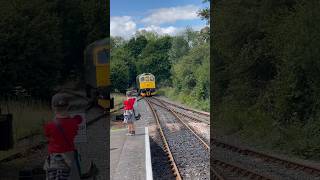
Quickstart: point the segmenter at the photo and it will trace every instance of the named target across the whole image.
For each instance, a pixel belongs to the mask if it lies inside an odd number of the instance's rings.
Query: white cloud
[[[180,6],[167,8],[163,8],[157,9],[152,11],[150,15],[142,19],[141,22],[144,23],[151,25],[159,25],[165,23],[173,23],[177,21],[178,20],[189,20],[198,19],[197,12],[199,9],[199,7],[194,5],[188,5],[184,6]]]
[[[181,28],[173,27],[174,26],[163,27],[152,25],[142,28],[139,28],[139,31],[144,30],[152,32],[155,32],[160,35],[175,35],[181,31],[182,30]]]
[[[110,18],[110,32],[111,36],[118,36],[128,39],[134,35],[137,29],[136,28],[136,24],[130,16],[115,16]]]
[[[110,32],[111,36],[119,36],[125,39],[129,39],[135,35],[136,31],[146,30],[147,31],[155,32],[160,35],[165,35],[165,34],[173,36],[178,34],[184,30],[185,30],[185,27],[166,26],[166,28],[160,24],[169,23],[173,23],[179,20],[187,20],[200,19],[197,15],[197,10],[198,12],[199,7],[194,5],[187,5],[185,6],[181,6],[151,10],[149,15],[139,20],[134,19],[130,16],[112,16],[110,24]],[[195,30],[199,30],[204,26],[197,26],[191,27]],[[141,28],[138,28],[138,23]]]

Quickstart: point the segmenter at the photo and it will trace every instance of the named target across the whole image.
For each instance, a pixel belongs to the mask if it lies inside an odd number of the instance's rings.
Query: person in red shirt
[[[77,134],[79,124],[82,122],[81,116],[77,116],[71,117],[68,113],[68,109],[69,103],[66,94],[56,94],[52,99],[52,107],[55,114],[55,118],[44,126],[44,133],[48,140],[48,156],[46,160],[44,168],[47,173],[47,179],[65,179],[76,180],[80,179],[80,175],[79,166],[77,159],[76,149],[74,143],[74,139]]]
[[[128,124],[128,131],[127,135],[133,136],[134,134],[135,136],[135,130],[134,123],[135,119],[134,110],[134,104],[136,100],[133,96],[132,98],[131,92],[127,92],[126,94],[127,98],[128,99],[123,102],[124,106],[124,123]]]

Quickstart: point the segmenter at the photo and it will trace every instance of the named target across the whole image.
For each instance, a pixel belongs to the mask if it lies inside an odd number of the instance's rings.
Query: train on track
[[[156,87],[155,76],[153,74],[149,73],[145,73],[138,75],[136,78],[136,82],[137,86],[138,94],[144,97],[147,96],[152,96],[156,94]]]
[[[94,42],[87,46],[84,52],[85,82],[86,80],[86,94],[88,98],[95,99],[96,103],[105,109],[112,109],[114,105],[114,102],[112,98],[110,98],[111,85],[110,74],[110,39],[106,38]]]

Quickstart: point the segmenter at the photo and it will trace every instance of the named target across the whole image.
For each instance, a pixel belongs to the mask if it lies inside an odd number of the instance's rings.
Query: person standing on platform
[[[79,124],[83,121],[81,116],[70,117],[67,110],[69,105],[66,95],[62,94],[56,94],[52,99],[52,107],[55,114],[55,118],[51,121],[44,125],[44,129],[45,135],[48,140],[48,156],[46,160],[44,165],[44,169],[46,172],[46,179],[49,180],[60,180],[64,179],[69,180],[80,180],[80,165],[78,159],[78,154],[75,148],[74,139],[77,134]]]
[[[135,134],[134,120],[135,121],[134,107],[136,100],[137,99],[133,97],[131,92],[129,91],[126,92],[127,100],[126,100],[123,102],[124,108],[124,124],[125,122],[128,126],[128,131],[127,135],[132,136],[136,135]]]

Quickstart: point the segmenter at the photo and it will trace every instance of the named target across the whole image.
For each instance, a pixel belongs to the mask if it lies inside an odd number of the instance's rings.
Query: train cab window
[[[98,52],[97,57],[97,64],[107,64],[109,59],[109,54],[106,50],[102,50]]]
[[[145,81],[144,77],[141,77],[140,82],[144,82]]]
[[[150,81],[154,81],[154,77],[150,76]]]

